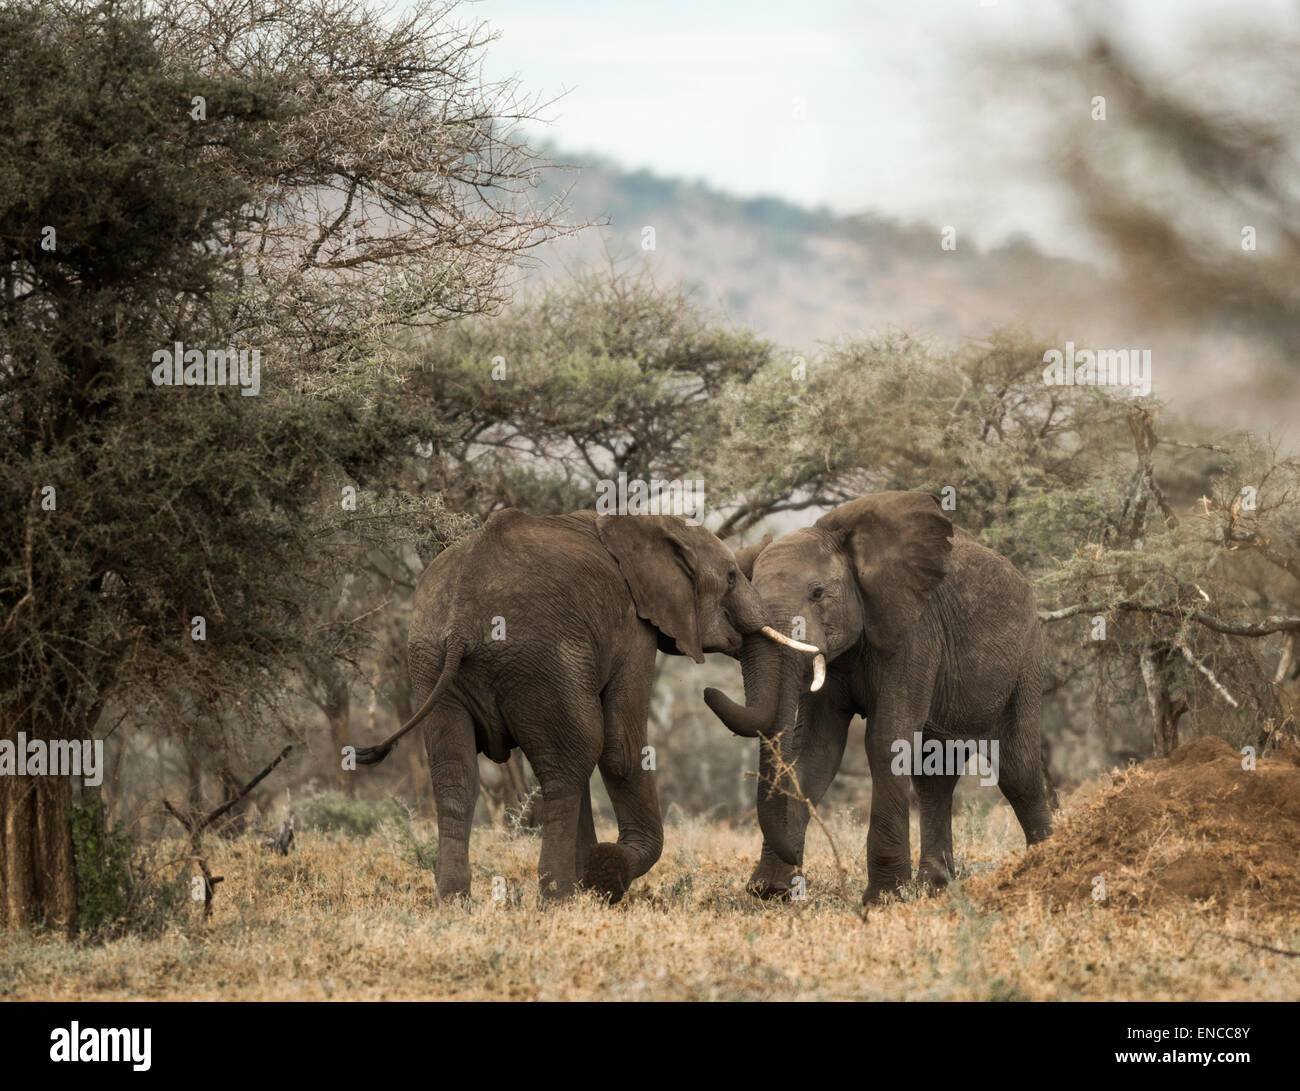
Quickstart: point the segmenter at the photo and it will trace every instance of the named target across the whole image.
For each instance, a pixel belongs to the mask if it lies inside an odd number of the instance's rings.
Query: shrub
[[[405,813],[400,803],[395,799],[369,800],[355,799],[335,790],[327,790],[309,797],[300,810],[303,829],[342,833],[350,836],[363,837],[375,832],[384,823],[405,818]]]
[[[102,809],[96,804],[74,806],[71,813],[77,892],[77,924],[83,938],[106,939],[129,932],[156,933],[179,914],[188,894],[187,878],[179,872],[169,877],[164,874],[165,862],[159,862],[156,849],[138,847],[133,837],[122,830],[105,828]]]

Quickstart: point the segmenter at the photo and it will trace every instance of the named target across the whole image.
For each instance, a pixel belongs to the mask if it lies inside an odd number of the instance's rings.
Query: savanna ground
[[[1288,751],[1262,760],[1254,772],[1240,769],[1240,755],[1219,739],[1201,739],[1164,760],[1085,784],[1065,798],[1055,838],[1027,852],[1013,816],[991,788],[967,793],[954,832],[962,879],[937,899],[908,898],[861,917],[857,901],[866,879],[862,824],[846,814],[828,816],[827,825],[849,874],[841,887],[829,840],[810,827],[806,900],[764,905],[743,891],[758,843],[756,831],[670,816],[663,859],[616,907],[585,896],[545,910],[536,907],[537,837],[496,828],[476,828],[472,849],[476,883],[470,906],[437,905],[431,868],[432,829],[399,820],[364,837],[302,833],[287,858],[269,853],[252,839],[210,844],[212,871],[223,876],[208,923],[194,915],[151,938],[129,936],[98,945],[30,935],[0,939],[0,995],[7,999],[296,1000],[350,999],[565,1000],[1292,1000],[1300,998],[1300,836],[1300,761]],[[1092,898],[1098,873],[1107,878],[1107,900]]]

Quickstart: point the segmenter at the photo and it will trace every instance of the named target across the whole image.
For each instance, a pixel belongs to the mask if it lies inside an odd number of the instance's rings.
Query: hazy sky
[[[518,75],[526,90],[563,97],[546,112],[553,123],[537,131],[571,156],[600,155],[627,167],[701,180],[737,195],[773,194],[804,204],[963,225],[977,241],[989,244],[1024,229],[1053,251],[1083,252],[1065,204],[1015,157],[1026,155],[1033,88],[1019,97],[1024,113],[992,101],[964,67],[981,45],[1016,46],[1070,32],[1072,5],[1044,0],[902,0],[886,3],[819,0],[482,0],[464,6],[461,14],[486,20],[502,34],[487,53],[487,76]],[[1178,78],[1178,48],[1190,29],[1274,22],[1294,4],[1277,0],[1210,4],[1207,0],[1134,0],[1086,7],[1129,46]]]

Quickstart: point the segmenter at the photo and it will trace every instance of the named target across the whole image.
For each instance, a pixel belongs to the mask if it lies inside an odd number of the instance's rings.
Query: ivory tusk
[[[768,626],[763,626],[761,632],[770,639],[777,643],[795,650],[807,653],[820,655],[820,649],[815,646],[795,640]]]
[[[826,674],[826,666],[824,656],[819,652],[814,660],[813,669],[813,677],[810,688],[810,692],[817,692],[823,686]]]

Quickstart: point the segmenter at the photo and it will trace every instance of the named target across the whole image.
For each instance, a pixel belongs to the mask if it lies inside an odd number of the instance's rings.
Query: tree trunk
[[[347,684],[340,679],[333,683],[328,694],[325,707],[333,748],[330,760],[333,767],[333,776],[338,790],[347,795],[353,795],[354,780],[342,766],[342,751],[349,743],[350,694]]]
[[[1106,641],[1095,641],[1097,679],[1094,700],[1094,716],[1087,730],[1088,761],[1101,769],[1108,767],[1111,758],[1112,742],[1112,726],[1109,708],[1109,676],[1108,647]]]
[[[1141,655],[1141,671],[1147,694],[1148,704],[1153,726],[1153,755],[1158,758],[1167,757],[1179,744],[1178,721],[1187,710],[1186,703],[1182,699],[1175,700],[1171,697],[1168,686],[1168,664],[1171,654],[1170,647],[1148,638],[1143,645]]]
[[[0,776],[0,925],[11,931],[41,925],[70,932],[76,924],[76,887],[71,818],[71,780],[64,776]]]
[[[221,804],[236,801],[217,826],[217,832],[223,839],[231,840],[242,836],[246,830],[248,821],[247,808],[253,800],[251,795],[241,796],[242,785],[229,767],[223,765],[218,769],[217,779],[221,787]]]
[[[193,812],[200,812],[204,809],[203,788],[203,773],[201,757],[197,743],[191,736],[187,735],[182,740],[182,751],[185,764],[186,782],[186,797],[188,805]]]

